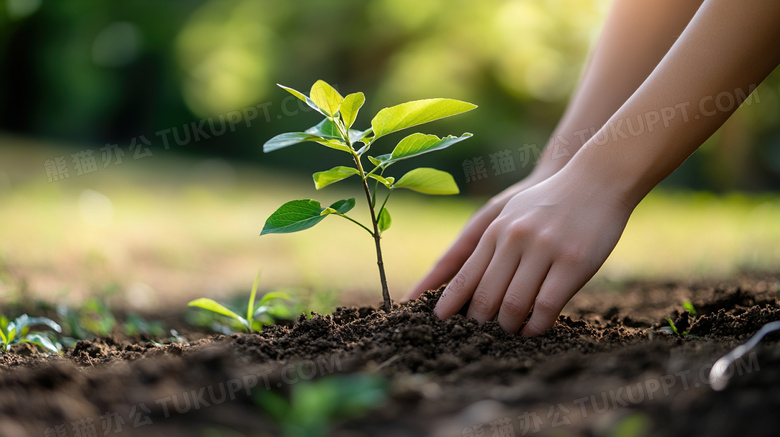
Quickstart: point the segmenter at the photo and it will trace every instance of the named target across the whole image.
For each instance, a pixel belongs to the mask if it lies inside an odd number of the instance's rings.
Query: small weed
[[[28,317],[25,313],[11,322],[6,316],[0,316],[0,339],[5,350],[9,350],[12,345],[19,343],[29,343],[40,347],[54,353],[60,353],[61,349],[60,343],[50,338],[47,334],[36,331],[31,332],[29,327],[37,325],[43,325],[48,327],[59,334],[62,330],[60,325],[50,319],[43,317]]]
[[[247,304],[246,317],[242,317],[237,313],[221,304],[211,299],[205,298],[200,298],[189,302],[188,306],[200,308],[229,318],[237,322],[244,329],[249,332],[262,330],[263,326],[274,323],[274,318],[281,319],[291,318],[292,314],[289,308],[277,301],[282,299],[289,300],[289,295],[283,292],[271,292],[264,295],[256,305],[255,303],[256,293],[261,274],[262,273],[258,272],[249,296],[249,300]],[[214,329],[224,333],[224,329],[218,325],[211,325]],[[228,328],[228,332],[232,329]]]
[[[674,321],[670,318],[665,318],[669,326],[665,326],[661,328],[661,330],[670,334],[681,335],[679,336],[688,337],[699,338],[698,336],[690,334],[685,330],[691,324],[688,320],[688,316],[695,318],[697,314],[695,308],[691,302],[687,301],[682,303],[683,308],[687,311],[688,315],[683,314],[685,323],[683,329],[678,329]]]
[[[74,339],[89,339],[98,336],[107,336],[112,334],[117,323],[115,317],[109,308],[107,304],[94,298],[90,298],[79,308],[74,309],[63,305],[57,306],[57,313],[66,329],[67,334]]]
[[[669,326],[660,328],[665,332],[672,333],[678,335],[680,334],[675,324],[672,320],[672,319],[668,317],[664,319],[668,322]]]
[[[358,417],[379,406],[385,401],[388,389],[386,381],[378,376],[366,374],[354,374],[352,375],[336,375],[305,383],[300,383],[292,387],[289,401],[272,391],[262,391],[255,398],[256,403],[278,423],[284,437],[314,437],[328,435],[332,426],[341,420]]]
[[[71,348],[78,341],[103,336],[109,336],[115,333],[118,326],[126,336],[134,336],[140,334],[147,334],[157,337],[165,336],[165,331],[161,321],[148,321],[139,315],[131,312],[128,313],[125,322],[120,324],[114,314],[106,303],[95,298],[90,298],[80,307],[75,309],[62,305],[58,306],[56,310],[61,322],[64,326],[67,336],[62,338],[62,343]]]
[[[161,337],[166,334],[162,322],[158,321],[148,321],[137,314],[129,312],[126,320],[122,327],[124,334],[128,336],[133,336],[141,334],[148,334],[157,337]]]

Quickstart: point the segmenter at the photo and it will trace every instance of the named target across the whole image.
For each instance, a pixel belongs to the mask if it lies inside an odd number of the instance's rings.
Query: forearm
[[[637,89],[653,70],[682,32],[700,5],[702,0],[616,0],[606,20],[603,30],[586,68],[563,116],[546,147],[536,173],[543,173],[545,177],[558,171]]]
[[[661,180],[675,169],[727,119],[741,102],[780,62],[780,3],[776,0],[758,0],[747,2],[728,0],[706,0],[676,43],[644,83],[567,165],[575,173],[603,186],[607,192],[613,192],[633,207]],[[649,122],[661,117],[654,125]]]

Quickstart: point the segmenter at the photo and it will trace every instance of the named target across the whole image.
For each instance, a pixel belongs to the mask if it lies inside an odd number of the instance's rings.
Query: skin
[[[534,309],[520,334],[533,337],[552,327],[565,304],[594,275],[614,248],[634,208],[658,182],[668,175],[725,122],[739,104],[780,62],[780,3],[775,0],[752,0],[749,5],[731,0],[618,0],[614,5],[588,67],[537,169],[527,178],[496,196],[474,215],[451,247],[406,298],[416,298],[422,291],[449,282],[433,312],[441,319],[454,315],[471,298],[467,316],[482,322],[494,319],[507,331],[517,332]],[[556,139],[569,153],[553,153]]]

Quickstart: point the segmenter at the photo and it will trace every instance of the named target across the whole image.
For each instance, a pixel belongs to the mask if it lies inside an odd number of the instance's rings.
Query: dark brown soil
[[[745,360],[738,362],[727,390],[715,393],[706,381],[712,363],[770,321],[780,320],[780,307],[777,299],[779,275],[751,274],[728,283],[634,283],[610,289],[585,289],[569,305],[553,329],[541,337],[529,339],[503,332],[494,321],[480,325],[459,315],[440,322],[431,312],[439,293],[430,291],[418,300],[397,307],[389,313],[371,308],[339,308],[331,315],[302,316],[293,326],[274,326],[255,334],[216,335],[180,344],[164,339],[110,337],[80,342],[60,356],[47,356],[28,346],[16,346],[9,352],[0,352],[0,436],[245,436],[280,435],[281,430],[255,399],[270,391],[288,398],[296,386],[336,374],[375,373],[389,380],[389,397],[383,405],[358,418],[334,421],[322,434],[342,436],[520,436],[524,435],[587,436],[776,436],[780,427],[780,334],[770,335]],[[691,335],[679,336],[662,332],[666,316]],[[693,317],[680,306],[683,301],[691,301],[699,313]]]

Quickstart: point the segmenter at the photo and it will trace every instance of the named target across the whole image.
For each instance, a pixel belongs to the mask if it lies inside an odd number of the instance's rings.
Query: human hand
[[[515,195],[545,179],[548,175],[542,171],[536,171],[524,179],[511,186],[492,198],[472,216],[454,242],[440,258],[433,267],[409,292],[401,301],[406,301],[418,298],[425,290],[437,289],[449,281],[460,269],[474,251],[487,228],[500,213],[509,200]]]
[[[586,175],[574,175],[564,169],[548,179],[512,195],[493,219],[489,213],[494,209],[488,208],[469,224],[472,228],[457,249],[447,253],[458,270],[445,289],[433,312],[440,318],[446,318],[456,313],[471,298],[467,316],[481,323],[496,317],[501,327],[508,332],[518,332],[533,307],[533,313],[521,333],[527,336],[539,335],[553,326],[560,312],[573,295],[595,274],[617,243],[633,208],[601,184],[591,183]],[[436,265],[442,273],[430,279],[437,279],[450,272],[445,265]],[[478,239],[474,251],[466,254],[468,246]],[[475,230],[489,222],[481,237]],[[461,257],[468,257],[460,268]]]

